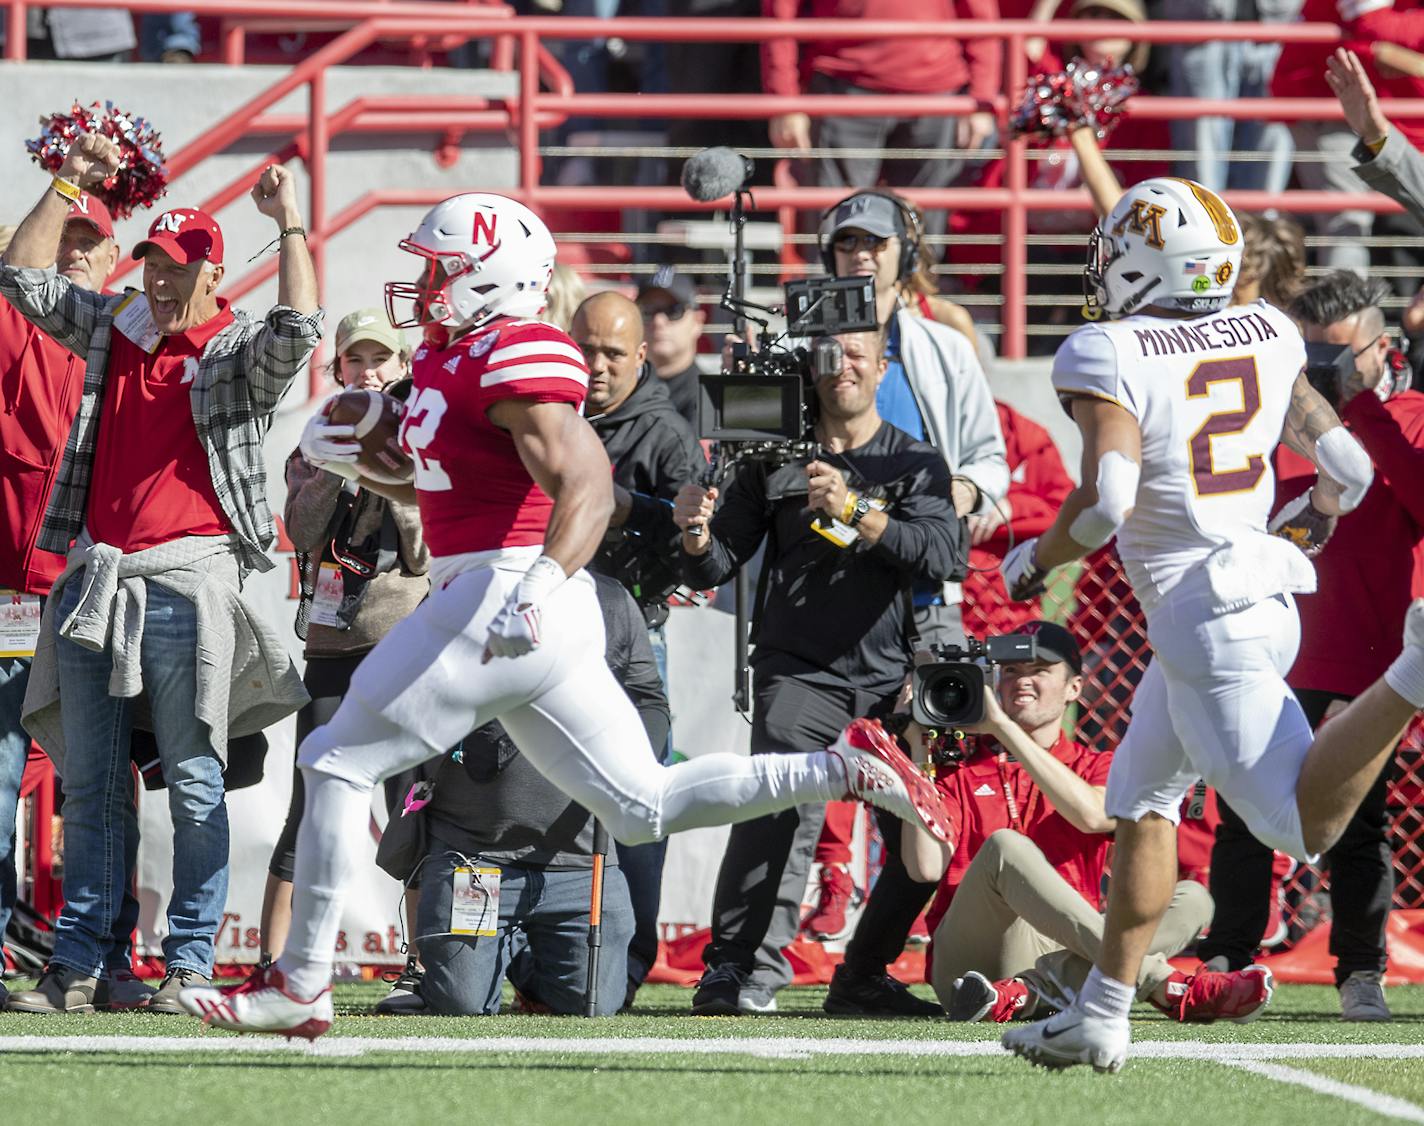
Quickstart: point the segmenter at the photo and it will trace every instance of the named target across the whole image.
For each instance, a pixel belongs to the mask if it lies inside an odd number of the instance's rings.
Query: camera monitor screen
[[[699,428],[701,438],[723,441],[800,440],[804,431],[801,379],[794,375],[757,375],[718,374],[702,376],[699,382]]]
[[[857,276],[840,278],[816,278],[790,282],[785,285],[787,329],[790,336],[832,335],[876,330],[879,326],[876,308],[873,278]]]

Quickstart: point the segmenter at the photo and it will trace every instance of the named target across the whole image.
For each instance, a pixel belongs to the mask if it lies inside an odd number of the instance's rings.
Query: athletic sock
[[[1099,1018],[1122,1020],[1127,1020],[1135,995],[1135,987],[1105,976],[1094,966],[1079,994],[1079,1007],[1088,1015]]]
[[[275,966],[286,976],[290,992],[303,1000],[317,997],[330,983],[345,886],[352,868],[352,843],[360,839],[370,815],[370,789],[320,771],[303,768],[306,796],[304,815],[298,832],[293,894],[293,912],[288,941]]]

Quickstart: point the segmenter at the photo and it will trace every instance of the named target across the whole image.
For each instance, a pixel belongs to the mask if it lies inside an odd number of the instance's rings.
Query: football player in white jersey
[[[1234,214],[1213,192],[1191,181],[1160,177],[1130,188],[1092,235],[1085,281],[1090,315],[1106,318],[1075,330],[1056,355],[1052,381],[1083,435],[1082,480],[1046,533],[1017,547],[1003,562],[1004,581],[1018,599],[1040,592],[1050,571],[1117,537],[1118,552],[1146,616],[1154,658],[1134,696],[1131,721],[1108,778],[1105,810],[1117,820],[1116,855],[1101,957],[1075,1002],[1059,1014],[1005,1034],[1004,1046],[1041,1064],[1119,1070],[1130,1046],[1128,1014],[1142,957],[1170,899],[1176,878],[1175,831],[1182,797],[1198,776],[1225,794],[1263,842],[1303,860],[1335,842],[1424,697],[1424,601],[1416,602],[1407,616],[1403,651],[1385,675],[1315,736],[1283,678],[1294,660],[1300,633],[1292,595],[1314,591],[1314,573],[1303,552],[1320,550],[1339,516],[1357,506],[1373,478],[1369,459],[1305,378],[1302,337],[1286,315],[1262,302],[1227,309],[1243,243]],[[1267,525],[1273,494],[1271,453],[1279,441],[1316,463],[1318,483]],[[1238,1022],[1257,1016],[1271,996],[1269,974],[1262,968],[1235,1005]]]
[[[613,504],[611,469],[602,445],[581,414],[589,377],[581,352],[562,330],[537,320],[554,264],[555,243],[542,221],[523,205],[501,196],[472,192],[435,206],[401,247],[423,261],[420,281],[387,285],[392,324],[425,326],[428,341],[416,354],[401,441],[413,458],[413,484],[361,483],[388,496],[417,501],[431,555],[432,595],[384,638],[361,664],[335,717],[304,740],[298,754],[308,796],[297,844],[291,933],[280,960],[237,987],[186,989],[180,999],[186,1010],[221,1028],[315,1038],[331,1025],[330,978],[353,842],[365,832],[374,784],[440,753],[478,726],[498,717],[529,762],[601,820],[617,840],[636,844],[690,828],[754,818],[805,803],[852,797],[867,800],[949,839],[948,817],[934,789],[875,722],[857,719],[825,752],[774,755],[705,754],[667,768],[657,762],[636,712],[604,663],[603,623],[592,581],[583,568],[602,539]],[[329,425],[318,411],[301,437],[307,459],[357,476],[354,428]],[[409,319],[395,312],[409,301]]]

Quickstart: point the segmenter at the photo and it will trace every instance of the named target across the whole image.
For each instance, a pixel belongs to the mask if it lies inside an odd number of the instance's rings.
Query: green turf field
[[[1387,1025],[1341,1025],[1334,991],[1325,987],[1283,986],[1265,1017],[1251,1025],[1180,1026],[1143,1010],[1133,1029],[1138,1053],[1120,1076],[1040,1071],[999,1051],[995,1026],[833,1019],[819,1012],[823,989],[787,990],[778,1016],[700,1019],[685,1014],[691,992],[671,987],[646,987],[635,1014],[598,1020],[517,1016],[486,1018],[382,1018],[363,1015],[385,986],[338,986],[336,1027],[313,1048],[204,1030],[195,1019],[124,1014],[55,1018],[0,1013],[0,1122],[265,1126],[290,1123],[549,1124],[733,1123],[844,1126],[874,1123],[997,1123],[1051,1126],[1192,1123],[1206,1126],[1380,1123],[1390,1118],[1424,1123],[1424,986],[1389,989],[1395,1020]]]

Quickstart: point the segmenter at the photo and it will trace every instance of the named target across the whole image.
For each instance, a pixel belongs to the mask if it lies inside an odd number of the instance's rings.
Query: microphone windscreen
[[[694,155],[685,162],[681,178],[682,186],[692,199],[703,202],[710,202],[727,196],[741,189],[749,177],[749,161],[729,147],[720,146],[706,149]]]

